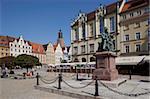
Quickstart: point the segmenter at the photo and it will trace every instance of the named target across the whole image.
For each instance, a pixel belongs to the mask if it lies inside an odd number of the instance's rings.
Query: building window
[[[136,44],[136,52],[140,52],[141,48],[140,49],[141,45],[140,44]]]
[[[130,17],[133,17],[133,13],[130,13]]]
[[[137,11],[137,15],[141,15],[141,11]]]
[[[8,54],[9,53],[6,53],[6,57]]]
[[[82,36],[84,40],[85,38],[85,23],[82,23]]]
[[[26,52],[27,54],[27,51]]]
[[[93,37],[94,36],[93,29],[93,23],[92,23],[88,26],[90,26],[90,31],[89,34],[90,32],[90,37]]]
[[[128,53],[129,53],[129,45],[126,45],[125,48],[125,52]]]
[[[20,50],[19,51],[20,53]]]
[[[126,15],[123,15],[123,19],[126,19]]]
[[[23,47],[24,49],[24,46]]]
[[[140,40],[141,39],[140,34],[140,32],[139,32],[137,33],[136,34],[136,40]]]
[[[3,47],[2,50],[3,52]]]
[[[82,58],[82,62],[86,62],[86,59],[84,58]]]
[[[127,35],[129,34],[125,35],[125,41],[129,41],[129,35]]]
[[[13,56],[13,54],[10,55]]]
[[[134,26],[136,28],[140,27],[140,23],[135,23]]]
[[[110,17],[110,32],[114,32],[115,30],[115,21],[114,17]]]
[[[5,50],[8,51],[8,49]]]
[[[16,45],[15,46],[16,48]]]
[[[26,48],[27,50],[27,47]]]
[[[85,53],[85,45],[82,45],[81,48],[81,53]]]
[[[18,49],[15,49],[15,53],[17,50]]]
[[[75,29],[75,40],[79,40],[79,33],[78,29],[79,28]]]
[[[90,52],[94,52],[94,44],[90,44]]]
[[[13,46],[13,44],[10,45]]]
[[[24,53],[24,50],[23,51]]]
[[[100,33],[103,33],[104,29],[104,24],[103,17],[100,17]]]
[[[2,57],[4,53],[1,53]]]
[[[74,47],[74,54],[78,54],[78,47]]]
[[[20,44],[19,47],[20,49]]]
[[[95,58],[94,57],[90,57],[90,62],[94,62],[95,60]]]

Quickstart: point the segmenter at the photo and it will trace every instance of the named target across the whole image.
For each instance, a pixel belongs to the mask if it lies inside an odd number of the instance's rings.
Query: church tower
[[[59,30],[58,34],[57,45],[59,43],[62,49],[65,49],[65,45],[63,37],[63,32],[62,34],[61,30]]]

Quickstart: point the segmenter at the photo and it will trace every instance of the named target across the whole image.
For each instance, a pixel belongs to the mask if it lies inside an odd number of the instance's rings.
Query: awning
[[[116,65],[136,65],[143,61],[144,61],[144,59],[148,56],[131,56],[129,57],[117,57],[116,60]]]

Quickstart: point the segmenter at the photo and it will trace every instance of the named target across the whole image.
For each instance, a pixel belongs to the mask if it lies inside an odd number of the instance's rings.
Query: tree
[[[4,67],[2,66],[9,68],[10,69],[14,68],[15,64],[14,65],[15,57],[11,56],[6,56],[8,57],[4,57],[0,58],[0,67]]]
[[[34,66],[41,64],[39,61],[40,60],[36,57],[31,55],[22,54],[18,56],[15,58],[15,65],[18,65],[22,67],[22,68],[26,68],[27,70],[28,73],[28,68],[32,68]]]

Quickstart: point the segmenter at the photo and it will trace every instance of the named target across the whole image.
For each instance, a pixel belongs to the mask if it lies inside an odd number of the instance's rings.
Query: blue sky
[[[117,0],[0,0],[0,27],[0,35],[7,35],[11,36],[18,37],[21,35],[27,40],[43,44],[50,42],[54,43],[57,39],[57,34],[60,29],[62,30],[65,42],[66,45],[70,45],[70,29],[71,31],[70,25],[72,21],[71,20],[78,16],[79,10],[80,10],[87,13],[94,10],[101,4],[109,4]]]

